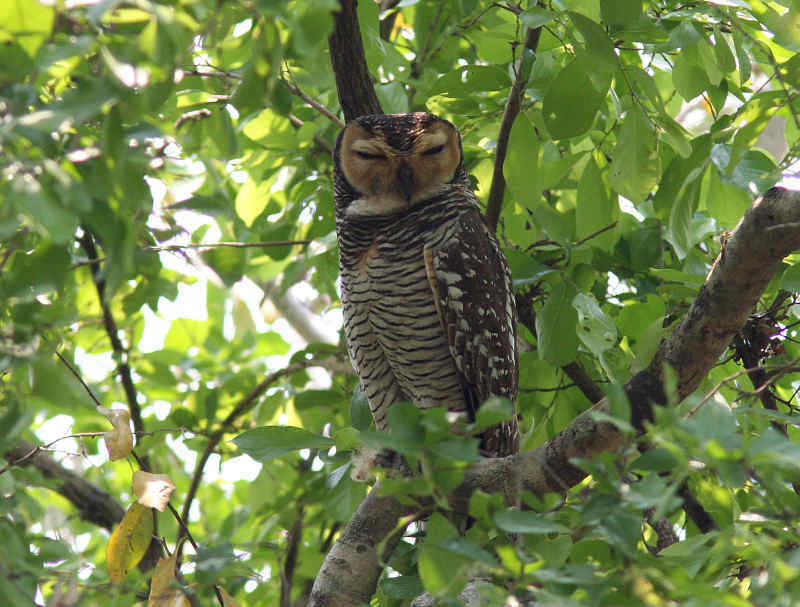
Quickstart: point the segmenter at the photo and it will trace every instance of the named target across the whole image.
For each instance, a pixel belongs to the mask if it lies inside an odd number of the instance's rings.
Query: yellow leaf
[[[152,538],[154,527],[152,510],[138,503],[133,503],[124,516],[122,520],[109,539],[106,550],[106,558],[108,571],[112,582],[119,584],[123,582],[132,568],[136,566],[145,554]]]

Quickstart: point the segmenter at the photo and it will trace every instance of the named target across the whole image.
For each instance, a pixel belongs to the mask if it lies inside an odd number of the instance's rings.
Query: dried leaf
[[[148,600],[148,607],[187,607],[191,604],[186,596],[180,588],[176,585],[175,576],[175,565],[178,552],[177,550],[168,558],[161,558],[156,566],[151,582],[149,599]]]
[[[133,449],[133,436],[130,427],[130,413],[125,409],[108,409],[104,407],[98,406],[97,410],[111,422],[113,426],[113,430],[104,433],[104,437],[111,461],[115,461],[127,457]]]
[[[157,509],[161,512],[165,510],[171,495],[175,489],[175,485],[171,480],[169,476],[161,474],[154,474],[142,471],[135,471],[133,474],[133,490],[138,502],[144,506]]]
[[[240,607],[239,603],[223,588],[220,586],[215,587],[218,589],[222,597],[223,601],[223,607]]]
[[[132,568],[136,566],[145,554],[152,538],[154,527],[152,510],[136,502],[131,505],[122,520],[109,539],[106,550],[106,559],[110,577],[113,582],[118,584],[123,582]]]

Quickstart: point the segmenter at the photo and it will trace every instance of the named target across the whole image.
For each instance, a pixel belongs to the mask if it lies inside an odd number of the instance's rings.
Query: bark
[[[48,454],[40,451],[28,457],[36,449],[33,445],[24,441],[20,442],[3,455],[10,465],[31,466],[39,470],[46,478],[56,480],[55,490],[69,501],[78,509],[80,518],[109,530],[122,520],[125,511],[119,503],[110,495],[84,479],[78,474],[64,468]]]
[[[785,256],[800,248],[800,193],[774,187],[755,202],[725,243],[689,311],[670,337],[663,342],[650,365],[635,376],[625,387],[631,401],[632,417],[639,416],[639,423],[652,417],[652,403],[664,404],[663,373],[665,362],[671,366],[676,376],[678,397],[682,399],[695,390],[744,323]],[[625,437],[612,422],[595,420],[594,411],[609,412],[609,401],[605,399],[578,417],[561,433],[537,449],[503,458],[483,460],[472,467],[458,494],[465,496],[475,489],[512,495],[521,487],[539,494],[552,491],[562,493],[585,478],[586,473],[571,463],[571,457],[589,458],[602,452],[613,451],[625,442]],[[397,501],[388,497],[378,498],[374,488],[328,555],[316,580],[309,606],[346,607],[367,603],[375,589],[381,570],[376,546],[392,532],[405,511]]]
[[[375,91],[365,58],[361,33],[357,17],[356,0],[340,0],[341,11],[334,13],[334,28],[329,40],[329,46],[332,66],[335,74],[337,91],[346,122],[362,115],[383,113]]]
[[[381,543],[388,538],[407,509],[392,497],[379,497],[379,488],[377,484],[363,501],[327,555],[315,581],[308,605],[317,607],[354,606],[369,604],[382,569]],[[384,546],[390,551],[394,546]]]

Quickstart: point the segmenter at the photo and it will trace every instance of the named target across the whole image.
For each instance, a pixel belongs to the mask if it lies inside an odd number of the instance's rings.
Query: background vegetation
[[[195,605],[234,598],[242,605],[304,605],[325,554],[368,490],[349,478],[353,446],[379,445],[340,339],[330,155],[342,118],[327,46],[338,2],[84,1],[23,0],[0,5],[0,493],[0,593],[10,605],[144,605],[153,559],[112,586],[107,561],[108,536],[132,501],[131,472],[140,467],[168,475],[177,487],[171,502],[191,533],[180,578]],[[522,299],[521,416],[524,450],[535,448],[649,363],[660,341],[688,309],[727,236],[758,193],[773,185],[800,154],[800,9],[796,2],[589,0],[516,4],[466,0],[360,2],[357,8],[366,57],[384,111],[430,110],[452,120],[463,133],[465,159],[480,199],[490,200],[499,134],[510,93],[519,91],[521,111],[508,134],[504,189],[492,203]],[[798,466],[796,305],[800,267],[791,255],[768,285],[760,306],[697,390],[679,406],[657,411],[657,422],[643,439],[654,448],[582,462],[591,475],[564,496],[523,496],[537,514],[506,509],[501,496],[476,492],[469,503],[475,524],[461,537],[446,514],[446,498],[476,454],[471,440],[453,440],[442,417],[399,408],[391,446],[424,463],[421,481],[389,483],[395,494],[425,496],[445,510],[430,516],[425,543],[402,542],[393,552],[372,604],[399,606],[426,590],[449,605],[471,574],[482,574],[479,604],[598,605],[790,605],[800,593]],[[110,427],[79,378],[104,407],[129,409],[138,456],[111,463],[99,434]],[[173,552],[182,533],[175,516],[158,514],[155,532]],[[713,524],[700,525],[681,507],[687,492]],[[628,428],[624,404],[615,410],[621,428]]]

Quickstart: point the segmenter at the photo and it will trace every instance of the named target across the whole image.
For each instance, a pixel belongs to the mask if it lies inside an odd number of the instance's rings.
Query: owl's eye
[[[425,156],[434,155],[439,153],[443,151],[445,146],[442,144],[429,149],[422,152],[422,155]]]
[[[356,153],[360,158],[365,159],[373,160],[380,159],[385,159],[386,157],[381,154],[374,154],[356,150]]]

